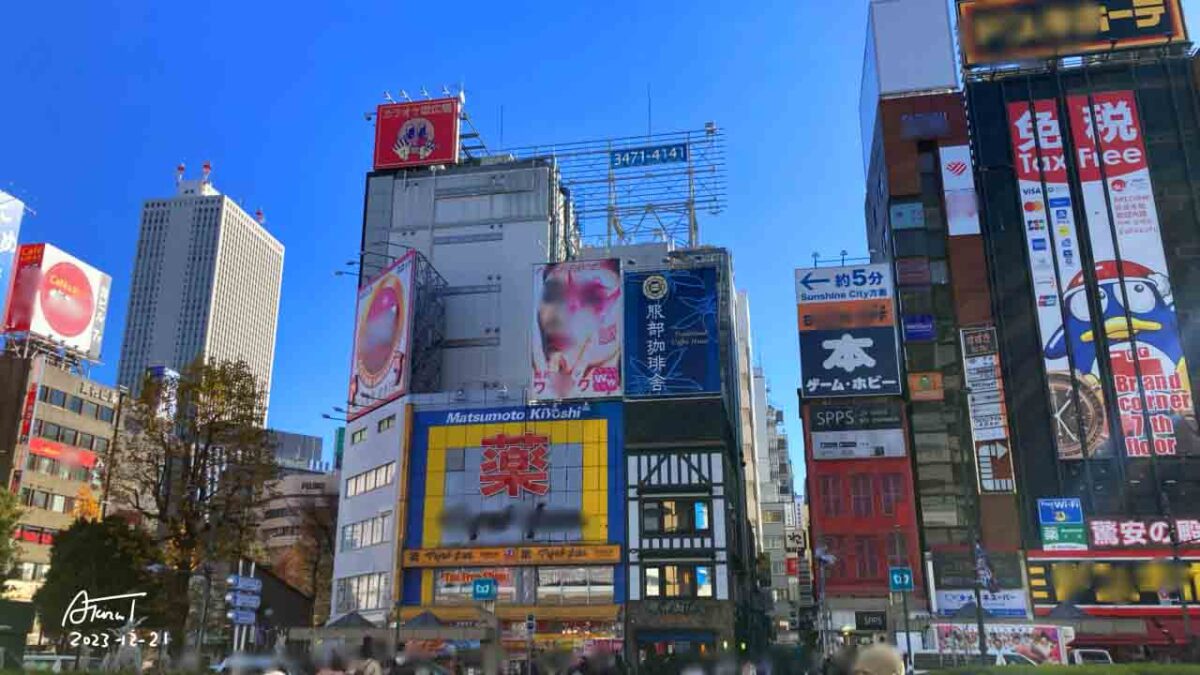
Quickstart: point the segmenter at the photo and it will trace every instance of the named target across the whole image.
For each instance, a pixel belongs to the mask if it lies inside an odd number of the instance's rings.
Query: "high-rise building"
[[[144,202],[117,380],[136,394],[148,366],[163,366],[180,371],[197,360],[244,360],[266,393],[270,392],[282,278],[284,247],[258,220],[245,212],[235,201],[219,192],[209,180],[207,163],[201,180],[182,180],[182,166],[175,196]]]
[[[795,644],[799,637],[792,627],[792,615],[799,596],[798,563],[799,537],[791,463],[788,451],[788,440],[783,424],[783,411],[767,403],[769,388],[761,368],[755,367],[755,395],[761,405],[761,438],[757,445],[757,480],[760,503],[760,529],[758,536],[761,553],[769,562],[771,630],[775,642]]]

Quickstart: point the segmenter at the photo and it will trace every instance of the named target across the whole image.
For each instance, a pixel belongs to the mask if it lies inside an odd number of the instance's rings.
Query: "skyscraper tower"
[[[150,199],[144,204],[117,381],[136,392],[146,367],[160,365],[180,370],[197,359],[244,359],[266,392],[270,391],[285,247],[263,227],[260,212],[253,218],[234,201],[218,192],[209,179],[210,167],[206,162],[200,180],[184,180],[184,165],[178,167],[176,195],[169,199]]]

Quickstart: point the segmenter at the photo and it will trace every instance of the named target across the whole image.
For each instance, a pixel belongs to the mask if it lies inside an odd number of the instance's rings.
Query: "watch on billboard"
[[[416,263],[415,252],[409,251],[359,290],[356,312],[356,324],[352,360],[348,418],[352,420],[408,392],[411,367],[411,350],[415,270]]]
[[[531,330],[531,399],[536,400],[562,400],[620,396],[622,392],[621,370],[622,358],[622,320],[624,312],[620,263],[618,258],[545,264],[535,266],[533,285],[535,310]],[[653,356],[667,355],[666,340],[655,340]]]
[[[440,164],[454,164],[458,162],[461,99],[456,97],[379,105],[376,114],[376,133],[373,165],[376,170]]]

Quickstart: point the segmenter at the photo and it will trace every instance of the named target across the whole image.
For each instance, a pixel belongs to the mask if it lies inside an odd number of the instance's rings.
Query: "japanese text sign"
[[[376,136],[374,154],[374,166],[376,170],[428,165],[457,163],[459,151],[460,98],[445,98],[441,99],[379,105],[376,115]]]
[[[674,396],[719,393],[721,389],[717,319],[718,298],[715,267],[625,273],[625,395],[632,397]]]
[[[1172,544],[1171,524],[1165,520],[1115,519],[1093,518],[1088,524],[1090,542],[1096,548],[1113,548],[1159,546],[1168,546]],[[1194,546],[1200,543],[1200,519],[1176,519],[1178,543],[1187,546]]]

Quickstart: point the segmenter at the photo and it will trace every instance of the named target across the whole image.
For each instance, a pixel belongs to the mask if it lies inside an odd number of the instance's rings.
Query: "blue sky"
[[[730,203],[724,214],[701,222],[702,239],[734,251],[737,284],[750,293],[755,347],[773,387],[772,400],[786,410],[795,461],[802,472],[795,391],[798,363],[792,268],[810,264],[812,252],[864,254],[863,183],[857,109],[865,26],[865,2],[644,2],[358,3],[157,2],[112,0],[82,3],[9,3],[0,59],[5,104],[0,109],[0,187],[23,197],[38,214],[25,220],[21,241],[50,241],[113,275],[113,302],[97,380],[115,381],[142,200],[172,195],[175,165],[183,161],[194,176],[205,159],[213,162],[215,185],[250,211],[264,209],[270,229],[287,247],[271,409],[272,426],[330,437],[333,425],[319,416],[344,399],[352,329],[353,281],[331,273],[356,255],[365,175],[371,160],[372,127],[362,117],[380,101],[382,90],[439,91],[443,84],[466,83],[469,113],[493,148],[499,141],[499,107],[504,106],[504,143],[511,147],[645,133],[647,82],[652,86],[654,131],[696,129],[711,119],[726,130]],[[1194,27],[1200,9],[1191,7],[1187,16]]]

